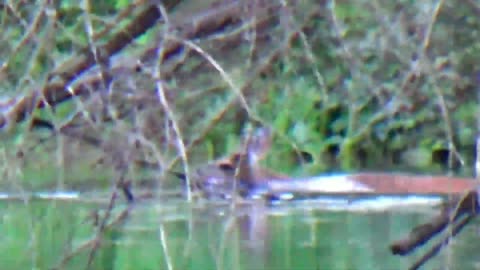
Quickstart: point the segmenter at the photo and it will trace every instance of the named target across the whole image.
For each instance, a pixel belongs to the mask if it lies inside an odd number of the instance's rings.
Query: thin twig
[[[96,239],[91,239],[78,246],[76,249],[63,256],[63,257],[59,263],[54,267],[53,266],[51,270],[64,269],[66,264],[76,256],[90,248],[91,248],[95,245]],[[127,216],[128,217],[131,210],[132,205],[131,205],[126,209],[124,210],[118,215],[107,225],[104,227],[107,229],[111,228],[118,225],[122,222],[126,220]]]
[[[120,186],[125,182],[126,168],[123,168],[118,179],[116,179],[114,188],[111,194],[109,204],[106,210],[105,214],[98,227],[96,235],[93,241],[93,245],[89,255],[86,269],[89,269],[94,259],[95,255],[97,251],[100,246],[103,235],[107,227],[108,221],[111,215],[114,208],[117,197],[117,193]]]

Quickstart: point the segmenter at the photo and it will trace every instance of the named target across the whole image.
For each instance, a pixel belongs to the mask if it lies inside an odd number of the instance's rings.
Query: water
[[[157,198],[138,203],[132,207],[126,220],[103,234],[103,244],[95,254],[90,269],[331,269],[407,269],[429,246],[419,248],[412,256],[402,257],[390,255],[388,245],[403,236],[414,226],[423,222],[438,212],[439,197],[383,197],[352,199],[337,197],[326,197],[284,202],[267,205],[260,201],[239,204],[235,206],[219,202],[197,202],[194,206],[179,198]],[[99,229],[91,223],[96,209],[106,210],[109,200],[109,194],[43,193],[39,196],[32,194],[28,200],[14,199],[0,201],[1,235],[0,250],[5,255],[0,257],[0,269],[50,269],[56,265],[61,269],[85,269],[92,249],[87,243],[91,243]],[[477,269],[480,256],[476,221],[458,235],[452,244],[421,269]],[[121,197],[112,213],[113,219],[127,207]],[[62,262],[71,252],[76,255]],[[99,211],[100,217],[105,211]]]

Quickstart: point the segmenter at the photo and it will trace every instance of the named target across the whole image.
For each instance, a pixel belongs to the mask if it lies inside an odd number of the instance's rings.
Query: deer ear
[[[234,171],[238,166],[240,159],[241,154],[239,153],[235,153],[230,156],[219,160],[216,162],[217,166],[222,170],[227,171]]]
[[[223,163],[219,163],[218,166],[221,170],[226,171],[234,171],[235,169],[234,165],[230,163],[226,163],[227,162]]]

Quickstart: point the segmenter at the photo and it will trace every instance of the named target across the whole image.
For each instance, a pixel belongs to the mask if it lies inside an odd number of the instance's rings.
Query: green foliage
[[[76,148],[75,138],[62,143],[66,136],[30,130],[28,121],[19,124],[1,141],[1,190],[24,192],[62,187],[86,190],[110,188],[121,166],[128,167],[127,177],[135,185],[144,178],[153,179],[163,190],[163,169],[147,171],[135,167],[134,158],[153,160],[159,156],[163,167],[176,159],[180,140],[190,147],[187,154],[192,166],[205,163],[239,149],[242,135],[258,125],[270,126],[275,134],[273,146],[264,165],[290,175],[313,175],[328,171],[387,170],[398,167],[439,173],[449,165],[435,154],[451,151],[452,144],[469,167],[473,164],[475,137],[478,133],[478,65],[480,61],[479,24],[474,2],[374,1],[346,1],[289,1],[279,17],[269,11],[274,27],[261,31],[266,21],[252,28],[253,20],[229,27],[221,26],[207,36],[204,25],[194,24],[190,30],[187,23],[199,20],[194,11],[208,12],[207,5],[214,1],[183,1],[182,6],[168,11],[170,26],[158,19],[157,26],[133,41],[108,62],[108,67],[116,67],[110,87],[99,97],[100,83],[89,87],[90,94],[55,106],[36,109],[26,116],[48,120],[59,126],[76,114],[87,116],[76,131],[104,140],[102,146]],[[102,241],[91,269],[165,269],[172,265],[174,269],[257,269],[259,264],[274,269],[349,269],[361,267],[367,269],[396,269],[399,261],[387,256],[384,242],[390,232],[371,226],[391,221],[396,235],[419,218],[398,221],[385,216],[313,213],[306,221],[294,212],[284,216],[269,216],[268,231],[273,236],[266,247],[273,254],[262,261],[241,249],[243,228],[232,226],[234,218],[226,211],[229,220],[218,221],[202,212],[199,218],[190,215],[199,205],[184,207],[182,203],[161,197],[161,204],[136,205],[127,225],[107,229],[102,235]],[[116,33],[122,33],[135,16],[135,12],[119,19],[117,15],[133,5],[153,4],[149,1],[104,0],[90,3],[90,10],[85,10],[86,1],[53,1],[7,2],[0,13],[0,92],[11,96],[38,93],[51,80],[61,80],[62,69],[50,79],[52,70],[92,52],[87,29],[91,26],[95,35],[95,45],[104,45]],[[25,199],[20,203],[3,201],[0,205],[2,212],[0,251],[8,255],[0,258],[1,269],[50,269],[67,253],[95,236],[96,228],[84,222],[91,209],[106,206],[63,202],[49,202]],[[181,37],[182,32],[201,30],[190,42],[200,48],[201,52],[182,47],[162,59],[153,54],[138,56],[147,47],[162,49],[176,42],[162,42],[162,34]],[[88,253],[84,251],[73,258],[65,269],[85,269]],[[102,122],[113,111],[127,112],[123,118]],[[172,210],[177,220],[169,221],[165,212]],[[302,21],[317,7],[319,11],[308,21]],[[160,90],[165,90],[167,107],[160,99]],[[112,162],[99,163],[100,157],[111,157]],[[464,243],[465,253],[477,250]],[[161,78],[153,74],[161,63]],[[34,21],[42,14],[46,14],[35,26]],[[81,82],[83,74],[75,74],[75,79]],[[181,28],[175,28],[175,23],[184,21]],[[385,265],[373,265],[380,258]],[[156,89],[161,82],[166,89]],[[73,157],[64,155],[70,149]]]
[[[291,39],[287,50],[270,65],[271,74],[252,81],[252,91],[248,90],[246,96],[248,105],[257,116],[249,116],[238,106],[230,107],[223,118],[207,132],[205,138],[193,152],[209,160],[236,150],[247,125],[258,120],[274,129],[277,136],[267,162],[269,166],[287,172],[302,171],[303,167],[311,174],[335,169],[350,170],[362,169],[367,163],[374,167],[384,167],[383,161],[394,159],[395,155],[406,156],[419,152],[425,168],[433,163],[432,154],[454,142],[461,151],[471,146],[475,135],[477,109],[475,95],[475,71],[479,53],[475,32],[479,24],[466,5],[457,6],[447,3],[442,6],[433,26],[428,48],[421,47],[427,25],[419,11],[425,12],[425,7],[414,1],[401,1],[396,4],[346,1],[326,7],[313,19],[301,26],[305,39],[296,37]],[[1,82],[5,92],[27,89],[32,85],[43,84],[49,71],[71,55],[80,52],[80,48],[88,48],[84,4],[73,1],[59,1],[50,7],[56,10],[56,21],[46,21],[34,35],[42,46],[22,46],[15,53],[8,55],[24,36],[25,25],[19,24],[7,14],[1,14],[3,27],[2,39],[8,41],[2,54],[9,67],[7,79]],[[178,77],[172,76],[166,83],[176,90],[175,108],[177,116],[189,128],[183,127],[186,138],[195,137],[236,93],[231,89],[198,95],[193,103],[191,92],[204,88],[225,88],[227,83],[218,70],[202,67],[203,57],[186,57],[178,71]],[[194,41],[218,62],[238,87],[249,79],[250,61],[242,56],[250,54],[253,47],[251,43],[240,44],[233,56],[217,52],[221,47],[222,38],[208,45],[201,38]],[[134,14],[111,25],[119,12],[132,5],[132,1],[113,1],[105,0],[90,6],[89,14],[95,34],[106,28],[110,33],[101,36],[95,41],[101,44],[128,23]],[[57,106],[54,113],[48,110],[35,110],[34,115],[57,123],[69,118],[72,111],[80,110],[78,103],[72,102]],[[29,24],[38,13],[37,4],[18,7],[19,14]],[[291,23],[300,27],[301,18],[308,15],[312,2],[299,3],[298,17],[293,17]],[[136,46],[149,45],[158,38],[158,29],[146,33],[135,41]],[[269,35],[275,40],[277,32],[289,36],[289,28],[273,29]],[[441,112],[439,95],[445,96],[448,119]],[[207,3],[185,3],[187,12],[198,9]],[[413,69],[424,48],[424,55],[421,73]],[[301,155],[312,157],[309,164],[298,164]],[[452,143],[447,134],[449,129],[453,131]],[[126,50],[123,55],[128,56],[132,51]],[[263,49],[258,45],[260,56]],[[185,83],[190,77],[191,85]],[[56,28],[49,29],[53,22]],[[193,69],[195,76],[189,73]]]

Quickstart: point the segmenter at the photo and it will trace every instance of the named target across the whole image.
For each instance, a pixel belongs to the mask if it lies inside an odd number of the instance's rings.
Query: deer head
[[[197,169],[195,177],[195,186],[203,191],[208,195],[217,194],[230,194],[236,190],[241,194],[246,194],[249,190],[266,182],[270,179],[286,179],[286,176],[274,173],[261,167],[259,163],[266,155],[271,148],[272,138],[271,130],[267,128],[260,128],[247,136],[243,140],[241,149],[225,158]]]

